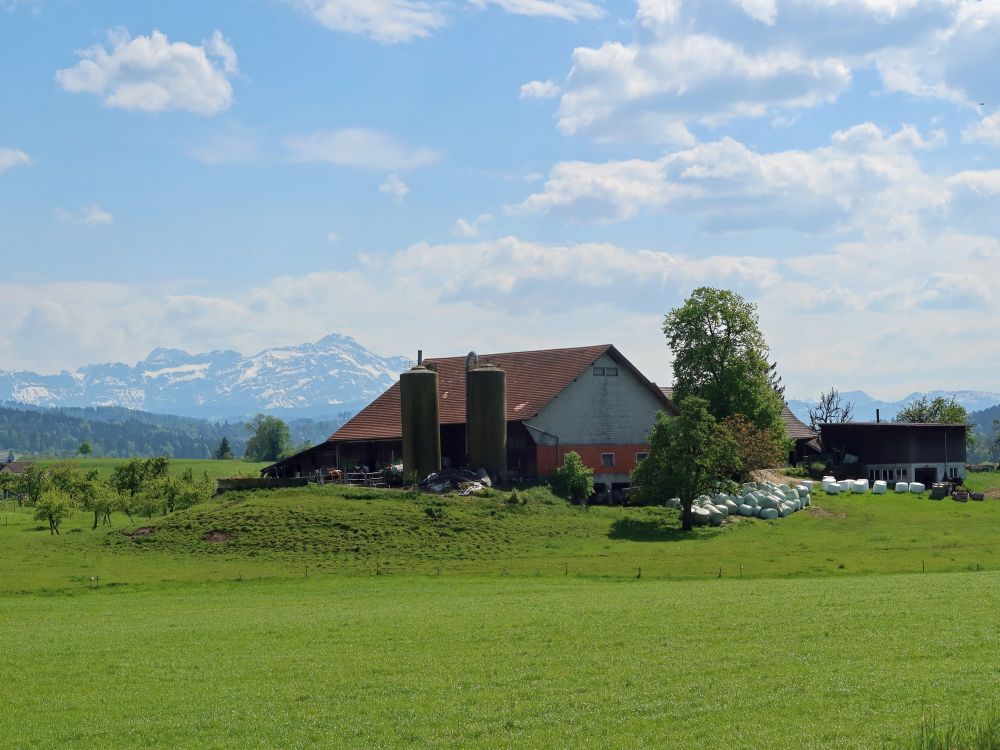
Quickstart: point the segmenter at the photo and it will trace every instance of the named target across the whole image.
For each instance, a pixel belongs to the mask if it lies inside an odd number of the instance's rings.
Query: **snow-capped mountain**
[[[925,392],[914,392],[897,401],[884,401],[873,398],[863,391],[855,391],[841,392],[841,400],[854,404],[854,421],[874,421],[877,408],[883,421],[891,421],[900,410],[922,397],[932,400],[938,397],[949,399],[954,397],[957,403],[965,407],[969,413],[985,409],[1000,403],[1000,393],[966,390],[949,391],[938,390]],[[789,400],[788,405],[795,415],[808,424],[808,410],[816,405],[816,401]]]
[[[43,406],[117,406],[148,411],[214,419],[238,419],[261,411],[286,416],[318,417],[358,410],[388,388],[411,363],[402,357],[383,358],[367,350],[352,338],[334,333],[315,343],[268,349],[249,357],[230,350],[191,355],[183,350],[158,348],[133,367],[122,363],[95,364],[53,375],[40,375],[29,372],[0,371],[0,400]]]

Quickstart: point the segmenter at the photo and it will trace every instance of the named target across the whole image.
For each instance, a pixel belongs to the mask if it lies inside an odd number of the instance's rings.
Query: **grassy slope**
[[[239,475],[258,476],[259,470],[269,464],[237,460],[225,461],[201,459],[170,459],[170,474],[179,475],[190,468],[197,477],[206,472],[212,479],[225,478]],[[110,476],[116,466],[125,460],[118,458],[77,458],[63,459],[49,458],[36,461],[41,466],[49,466],[68,462],[84,471],[96,469],[106,476]]]
[[[777,522],[745,521],[678,540],[676,514],[657,509],[577,508],[543,502],[539,491],[527,506],[509,509],[498,499],[419,499],[326,487],[236,496],[151,522],[158,530],[136,542],[116,530],[91,532],[83,515],[70,520],[62,537],[51,537],[23,511],[0,512],[0,571],[0,628],[0,674],[12,676],[0,713],[6,743],[16,746],[428,747],[875,747],[915,728],[927,712],[945,717],[993,706],[1000,642],[992,635],[1000,596],[1000,563],[992,550],[1000,528],[1000,504],[939,502],[897,495],[817,497],[818,513],[803,512]],[[231,542],[213,545],[201,539],[211,529],[230,532]],[[967,571],[948,574],[876,575],[918,570],[922,558],[930,571]],[[90,574],[127,587],[85,588]],[[747,579],[733,578],[742,560]],[[372,576],[377,559],[386,575]]]
[[[65,596],[0,598],[0,673],[5,675],[5,699],[0,705],[5,745],[13,747],[160,747],[251,748],[290,747],[542,747],[875,748],[916,727],[924,713],[946,714],[958,706],[989,705],[995,690],[1000,644],[993,631],[1000,600],[1000,573],[984,572],[809,580],[615,581],[540,578],[414,577],[329,578],[174,587],[128,593],[110,589]]]

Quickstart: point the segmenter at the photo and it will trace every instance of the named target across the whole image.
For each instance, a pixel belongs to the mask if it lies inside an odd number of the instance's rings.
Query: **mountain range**
[[[0,400],[40,407],[75,407],[108,406],[216,420],[239,421],[261,411],[286,418],[328,418],[359,410],[387,389],[411,363],[402,357],[382,357],[368,350],[350,337],[334,333],[314,343],[266,349],[249,357],[231,350],[194,354],[178,349],[157,348],[134,366],[123,363],[92,364],[50,376],[21,371],[0,371]]]
[[[953,391],[935,390],[924,392],[914,392],[897,401],[885,401],[873,398],[863,391],[849,391],[839,393],[843,402],[851,402],[854,406],[854,421],[876,421],[876,408],[882,421],[891,421],[900,410],[922,397],[933,399],[937,397],[955,398],[956,402],[965,407],[969,413],[984,410],[1000,403],[1000,393],[968,390],[959,390]],[[816,401],[789,400],[788,405],[792,412],[805,423],[809,423],[808,411],[816,405]]]

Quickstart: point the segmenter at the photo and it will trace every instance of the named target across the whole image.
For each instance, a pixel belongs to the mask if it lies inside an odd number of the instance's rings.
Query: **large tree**
[[[692,527],[692,504],[698,496],[715,490],[719,482],[740,469],[738,447],[729,432],[717,422],[709,411],[707,402],[699,397],[689,396],[679,402],[679,415],[670,418],[663,412],[658,413],[649,439],[650,447],[648,456],[632,472],[632,484],[638,488],[639,500],[648,503],[662,503],[671,497],[679,498],[682,505],[682,528],[689,531]]]
[[[968,424],[969,421],[967,411],[962,405],[957,403],[954,397],[947,399],[943,397],[937,397],[930,401],[927,397],[921,397],[898,412],[896,416],[896,421],[910,423]]]
[[[692,395],[705,400],[709,412],[717,421],[740,414],[759,428],[769,431],[781,444],[786,438],[782,416],[783,400],[776,388],[776,376],[769,363],[769,350],[759,326],[755,305],[730,290],[702,287],[694,291],[681,307],[671,310],[666,316],[663,329],[674,357],[674,397],[679,402]]]
[[[854,418],[854,404],[849,401],[844,401],[836,388],[832,387],[827,392],[821,392],[819,402],[808,411],[810,422],[810,427],[814,430],[818,430],[821,423],[843,423],[852,422]]]
[[[247,423],[246,427],[251,436],[248,441],[245,452],[245,459],[253,461],[277,461],[291,444],[288,426],[279,418],[262,414],[258,414]]]

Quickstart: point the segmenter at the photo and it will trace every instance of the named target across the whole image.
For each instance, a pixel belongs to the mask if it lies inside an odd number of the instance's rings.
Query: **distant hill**
[[[1000,393],[967,390],[949,391],[938,390],[925,392],[914,392],[897,401],[883,401],[872,397],[863,391],[841,392],[842,400],[854,403],[855,409],[854,421],[875,421],[876,409],[880,410],[880,419],[891,421],[901,409],[922,397],[932,399],[938,397],[950,398],[954,396],[957,402],[966,408],[970,413],[988,408],[1000,403]],[[816,401],[790,400],[788,405],[795,415],[808,424],[808,410],[816,405]]]
[[[193,354],[177,349],[157,349],[133,367],[123,363],[91,364],[52,376],[20,371],[0,371],[0,400],[41,407],[113,407],[231,422],[249,418],[260,411],[286,418],[330,419],[341,413],[358,411],[391,386],[410,363],[402,357],[381,357],[366,349],[351,337],[333,334],[313,343],[268,349],[248,357],[232,350]]]
[[[0,447],[4,456],[10,449],[17,455],[43,455],[67,457],[75,455],[80,444],[85,441],[90,443],[96,456],[119,457],[168,455],[177,458],[212,458],[223,436],[229,439],[234,457],[243,456],[248,434],[243,422],[216,422],[180,416],[155,414],[116,407],[98,407],[49,409],[27,405],[8,403],[0,408]],[[288,420],[290,434],[294,445],[315,444],[325,439],[350,417],[347,412],[326,420],[298,419]]]

